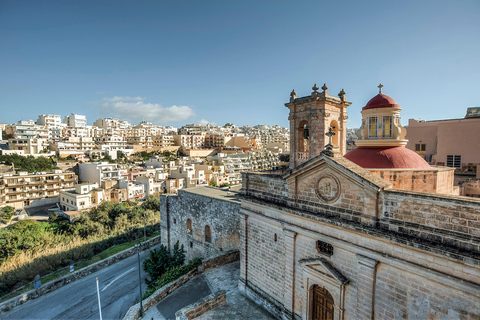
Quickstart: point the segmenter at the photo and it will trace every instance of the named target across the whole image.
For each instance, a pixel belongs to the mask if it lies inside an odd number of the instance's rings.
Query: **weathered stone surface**
[[[215,256],[231,250],[238,250],[240,245],[239,234],[239,219],[238,212],[241,204],[237,196],[237,192],[208,187],[198,187],[190,189],[179,190],[178,195],[162,195],[160,199],[161,205],[161,215],[162,243],[172,250],[177,240],[185,248],[187,260],[197,257],[206,258]],[[211,231],[211,237],[207,239],[206,229],[208,225]],[[187,230],[187,220],[191,221],[191,229]]]

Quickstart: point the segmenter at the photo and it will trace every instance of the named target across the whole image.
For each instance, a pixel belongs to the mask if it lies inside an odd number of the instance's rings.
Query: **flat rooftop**
[[[229,188],[220,188],[205,186],[201,186],[190,188],[179,189],[180,192],[186,192],[204,196],[210,197],[227,201],[236,202],[241,203],[237,196],[242,186],[240,185],[230,186],[230,190],[226,190]]]

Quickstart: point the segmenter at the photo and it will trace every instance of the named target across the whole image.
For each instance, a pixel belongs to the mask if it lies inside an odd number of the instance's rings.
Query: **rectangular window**
[[[392,117],[390,116],[386,116],[384,117],[383,130],[383,136],[386,137],[391,137],[391,131]]]
[[[447,167],[460,168],[461,168],[461,156],[459,155],[447,155]]]
[[[415,144],[415,151],[418,152],[425,152],[426,150],[426,144]]]
[[[370,117],[369,120],[369,136],[372,137],[376,137],[377,135],[377,117]]]

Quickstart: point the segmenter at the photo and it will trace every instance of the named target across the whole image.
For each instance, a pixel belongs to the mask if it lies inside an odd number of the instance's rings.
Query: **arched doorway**
[[[333,298],[329,292],[324,288],[314,284],[311,288],[311,320],[334,320],[334,302]]]

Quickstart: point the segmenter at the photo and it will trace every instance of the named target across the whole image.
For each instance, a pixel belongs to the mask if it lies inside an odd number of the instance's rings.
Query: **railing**
[[[297,159],[308,159],[309,155],[308,152],[297,152]]]

